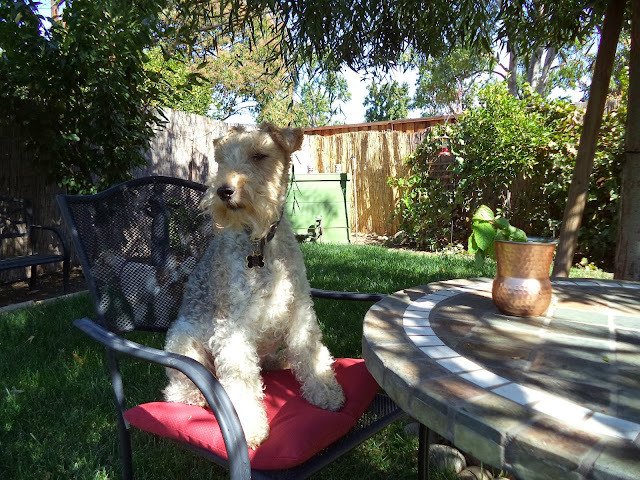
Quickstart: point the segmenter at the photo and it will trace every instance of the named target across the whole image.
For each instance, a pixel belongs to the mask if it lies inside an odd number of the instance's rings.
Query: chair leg
[[[30,290],[32,290],[36,287],[37,273],[37,265],[33,265],[32,267],[31,265],[31,276],[30,280],[29,285]]]
[[[70,263],[67,259],[63,263],[63,290],[65,295],[69,293],[70,293]]]
[[[119,416],[118,421],[118,425],[120,441],[120,451],[122,467],[122,478],[125,480],[133,480],[132,451],[130,432],[128,427],[125,423],[124,418]]]
[[[120,444],[120,451],[122,467],[122,478],[125,480],[133,480],[132,449],[129,425],[124,418],[125,402],[125,397],[122,379],[119,368],[119,363],[115,354],[111,350],[107,350],[107,356],[109,369],[113,390]]]
[[[420,424],[419,429],[418,465],[418,480],[429,480],[429,458],[428,451],[429,453],[430,430],[422,424]]]

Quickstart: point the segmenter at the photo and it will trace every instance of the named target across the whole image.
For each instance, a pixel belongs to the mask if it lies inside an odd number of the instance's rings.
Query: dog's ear
[[[238,132],[238,133],[247,131],[245,130],[247,129],[243,126],[241,125],[235,125],[230,128],[227,135]]]
[[[270,123],[261,123],[259,129],[268,132],[275,142],[288,154],[298,150],[302,147],[303,139],[304,136],[303,129],[299,128],[279,128]]]
[[[220,143],[225,140],[231,135],[234,133],[246,132],[245,126],[237,125],[236,126],[232,126],[225,135],[214,139],[213,144],[214,142],[214,147],[218,145]]]

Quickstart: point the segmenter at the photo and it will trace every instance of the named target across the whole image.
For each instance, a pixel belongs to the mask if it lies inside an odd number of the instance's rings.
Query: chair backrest
[[[0,240],[6,240],[10,241],[14,240],[18,240],[24,237],[28,237],[33,219],[32,209],[29,201],[22,198],[0,196]]]
[[[32,208],[29,201],[25,199],[5,196],[0,196],[0,258],[9,257],[28,254],[30,247],[28,243],[32,222]]]
[[[4,196],[0,196],[0,238],[10,238],[23,237],[28,235],[30,227],[32,223],[32,209],[30,204],[26,199]]]
[[[94,195],[82,196],[59,195],[58,200],[65,223],[70,228],[73,240],[89,289],[94,301],[100,323],[111,331],[120,332],[136,330],[165,331],[175,318],[182,299],[185,282],[210,242],[213,232],[211,221],[198,207],[206,189],[204,185],[176,178],[155,176],[131,180]]]

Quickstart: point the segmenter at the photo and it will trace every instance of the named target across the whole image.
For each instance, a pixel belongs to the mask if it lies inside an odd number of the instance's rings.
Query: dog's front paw
[[[326,410],[335,411],[339,410],[343,405],[345,400],[342,388],[336,380],[333,377],[331,380],[324,382],[308,380],[302,387],[303,397],[312,404]]]
[[[238,415],[244,432],[246,441],[249,448],[255,448],[261,444],[269,435],[269,427],[265,410],[262,408],[258,409],[250,408],[251,409],[239,410]]]
[[[164,397],[167,402],[185,403],[193,405],[207,406],[207,402],[202,393],[194,384],[185,377],[184,379],[175,379],[171,381],[163,391]]]

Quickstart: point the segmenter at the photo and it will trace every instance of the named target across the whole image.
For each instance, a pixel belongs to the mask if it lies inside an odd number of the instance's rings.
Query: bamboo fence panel
[[[375,233],[379,235],[394,235],[398,229],[397,221],[392,219],[399,196],[398,189],[387,184],[389,177],[397,178],[407,175],[409,171],[405,161],[406,157],[413,152],[423,139],[425,133],[385,132],[353,132],[328,136],[308,136],[304,146],[318,173],[330,173],[336,171],[336,165],[340,165],[340,170],[351,174],[352,200],[349,214],[352,233]]]

